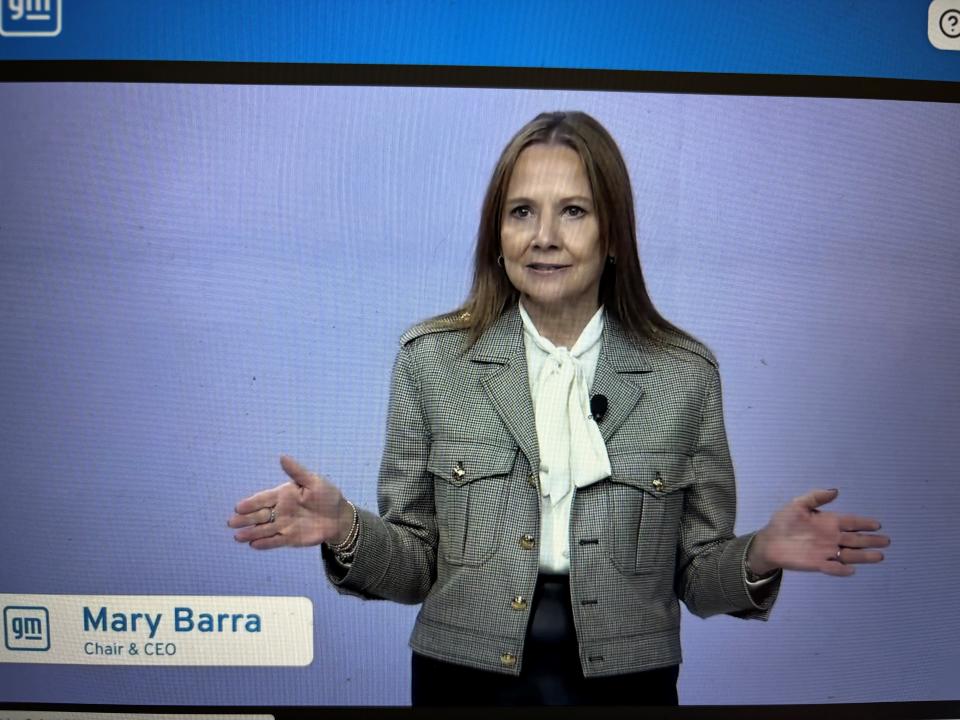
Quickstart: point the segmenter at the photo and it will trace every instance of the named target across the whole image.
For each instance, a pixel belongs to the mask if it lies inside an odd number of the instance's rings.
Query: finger
[[[254,540],[269,537],[276,534],[283,529],[276,522],[270,523],[260,524],[244,528],[235,533],[234,537],[237,542],[250,542]]]
[[[235,528],[241,528],[270,522],[273,510],[272,508],[262,508],[251,513],[240,515],[233,515],[227,523],[228,527]]]
[[[849,548],[855,548],[886,547],[890,545],[890,537],[883,535],[869,535],[861,533],[846,532],[841,534],[839,545]]]
[[[884,558],[883,553],[873,550],[864,550],[849,548],[842,548],[840,556],[840,563],[845,564],[869,564],[881,562]]]
[[[291,479],[294,482],[299,486],[305,488],[314,488],[319,482],[319,477],[315,474],[310,472],[289,456],[281,455],[281,465],[283,469]]]
[[[838,496],[839,490],[835,489],[824,490],[820,489],[816,489],[796,499],[810,510],[814,510],[818,507],[833,501]]]
[[[847,514],[838,517],[839,528],[843,531],[874,531],[881,529],[881,524],[877,519],[857,515]]]
[[[251,513],[259,510],[263,508],[270,508],[277,504],[279,496],[279,491],[285,486],[281,485],[274,488],[257,493],[240,501],[235,508],[235,513],[242,515]]]
[[[855,571],[854,568],[843,563],[831,561],[828,561],[821,564],[818,569],[822,573],[834,576],[843,577],[854,575]]]
[[[289,544],[287,538],[281,534],[277,534],[270,537],[256,540],[250,543],[250,547],[257,550],[264,550],[277,548],[286,546]]]

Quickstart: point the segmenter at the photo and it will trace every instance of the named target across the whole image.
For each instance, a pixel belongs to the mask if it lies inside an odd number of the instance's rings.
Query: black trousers
[[[678,705],[677,684],[679,664],[649,671],[586,679],[582,673],[571,607],[568,575],[542,575],[538,577],[525,644],[525,656],[521,674],[517,676],[481,670],[445,662],[414,653],[412,660],[412,705],[417,706],[513,705]]]

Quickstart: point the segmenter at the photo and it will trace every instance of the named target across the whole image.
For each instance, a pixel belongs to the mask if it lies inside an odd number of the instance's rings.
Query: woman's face
[[[599,235],[599,226],[588,177],[578,153],[568,146],[536,144],[524,149],[519,155],[508,185],[501,223],[501,251],[506,272],[512,284],[521,294],[526,306],[548,314],[581,314],[588,318],[599,307],[598,294],[605,258]]]

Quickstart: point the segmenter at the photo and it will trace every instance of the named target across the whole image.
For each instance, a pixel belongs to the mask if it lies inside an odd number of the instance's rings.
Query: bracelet
[[[750,539],[745,549],[743,559],[743,566],[746,577],[749,582],[756,582],[770,578],[776,575],[780,568],[776,568],[762,575],[756,574],[752,569],[748,560],[749,551],[753,544],[756,534],[755,534]]]
[[[334,555],[336,562],[345,567],[349,568],[352,564],[354,560],[356,552],[356,548],[355,547],[344,553],[335,553]]]
[[[346,538],[341,542],[336,544],[328,543],[327,544],[331,551],[338,555],[352,555],[354,550],[359,533],[359,515],[356,507],[351,501],[346,500],[347,504],[352,508],[353,514],[353,519],[351,528]]]
[[[358,524],[356,533],[353,544],[349,547],[341,551],[334,551],[334,557],[339,564],[345,567],[350,567],[354,561],[358,545],[359,531],[359,524]]]
[[[753,572],[747,563],[745,567],[747,576],[747,580],[751,582],[756,582],[772,578],[781,569],[777,568],[762,575],[758,575]]]

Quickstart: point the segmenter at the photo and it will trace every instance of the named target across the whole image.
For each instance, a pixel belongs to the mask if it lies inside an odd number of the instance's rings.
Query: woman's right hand
[[[291,458],[284,455],[281,459],[281,466],[290,479],[287,483],[257,493],[236,504],[235,513],[227,522],[228,527],[240,529],[234,536],[238,542],[247,542],[254,549],[268,549],[287,546],[312,546],[326,542],[335,544],[345,539],[353,524],[353,510],[337,487],[321,476],[308,471]]]

